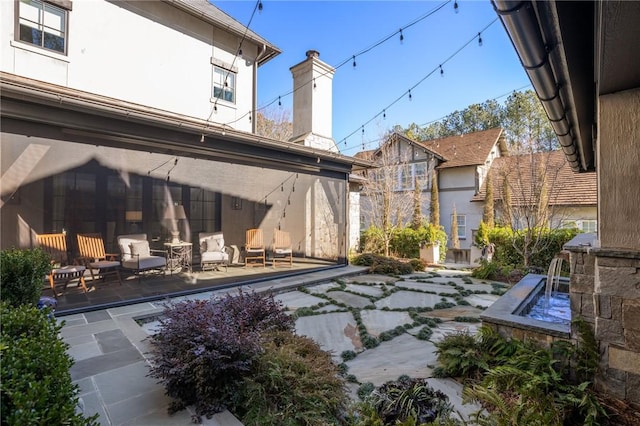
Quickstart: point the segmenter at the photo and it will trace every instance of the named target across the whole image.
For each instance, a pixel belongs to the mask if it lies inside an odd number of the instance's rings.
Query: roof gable
[[[492,129],[437,139],[419,142],[419,144],[442,157],[445,161],[437,167],[440,169],[476,165],[483,165],[488,157],[495,144],[497,144],[502,154],[506,156],[506,147],[503,134],[503,129],[499,128]]]

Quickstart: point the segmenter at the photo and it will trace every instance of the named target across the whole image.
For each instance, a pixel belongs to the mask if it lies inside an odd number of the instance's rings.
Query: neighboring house
[[[498,222],[504,221],[505,184],[508,188],[511,200],[511,226],[522,229],[526,226],[527,219],[532,219],[536,215],[538,202],[546,200],[547,209],[543,209],[544,217],[534,223],[546,223],[550,228],[567,227],[575,227],[585,232],[595,232],[597,221],[597,185],[595,173],[577,173],[573,172],[562,151],[554,151],[501,157],[494,161],[490,170],[496,218]],[[479,194],[471,199],[483,205],[486,198],[486,178]]]
[[[550,119],[572,169],[577,172],[595,171],[597,176],[598,208],[597,236],[593,239],[577,239],[564,246],[570,251],[571,277],[570,293],[572,318],[582,317],[592,328],[599,348],[599,369],[594,379],[597,390],[607,395],[634,404],[628,410],[640,408],[640,101],[640,50],[637,42],[640,38],[640,2],[627,1],[569,2],[552,0],[515,2],[494,0],[493,4]],[[573,181],[573,176],[565,178],[570,186]]]
[[[244,245],[246,228],[262,227],[268,246],[274,227],[290,231],[295,255],[347,262],[349,175],[369,163],[331,151],[331,68],[319,60],[316,51],[292,68],[294,88],[316,80],[294,94],[296,108],[294,128],[306,133],[292,142],[283,142],[254,135],[258,68],[279,53],[279,49],[205,0],[119,1],[0,1],[0,35],[1,156],[0,247],[31,247],[35,234],[66,231],[72,246],[77,233],[100,232],[110,252],[117,251],[116,235],[143,231],[154,244],[161,246],[176,225],[185,241],[197,241],[198,232],[224,231],[226,245]],[[184,206],[187,221],[165,220],[164,211],[176,204]],[[308,90],[316,90],[312,100]]]
[[[410,223],[413,206],[413,194],[416,180],[421,187],[422,212],[425,217],[429,217],[431,183],[434,171],[436,173],[439,193],[440,217],[441,224],[450,237],[453,206],[456,208],[460,246],[462,250],[468,251],[472,243],[472,232],[476,230],[482,217],[482,206],[472,202],[473,197],[478,193],[488,171],[494,160],[507,153],[502,129],[497,128],[461,135],[428,141],[416,142],[397,133],[392,134],[379,149],[357,153],[357,157],[374,161],[379,168],[365,172],[369,181],[361,195],[362,228],[366,229],[370,224],[380,224],[380,218],[375,216],[380,209],[372,206],[381,204],[380,195],[383,183],[389,186],[385,191],[393,196],[392,224],[406,224]]]

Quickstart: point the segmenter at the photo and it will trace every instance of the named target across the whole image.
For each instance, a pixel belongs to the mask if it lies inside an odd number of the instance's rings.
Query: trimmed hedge
[[[0,293],[0,300],[7,302],[11,306],[16,307],[22,305],[29,305],[34,306],[38,303],[44,283],[44,279],[46,275],[51,269],[50,258],[44,251],[39,248],[25,250],[15,249],[8,249],[0,252],[0,277],[2,285],[2,290]]]
[[[0,307],[0,351],[2,360],[0,364],[1,378],[1,405],[2,425],[97,425],[97,415],[87,418],[75,411],[78,404],[78,387],[72,383],[69,371],[73,363],[72,359],[66,352],[68,346],[59,336],[62,325],[57,324],[55,320],[48,317],[46,311],[41,311],[32,306],[22,306],[14,308],[3,302]]]
[[[422,226],[416,230],[410,227],[400,228],[396,228],[391,232],[389,244],[390,251],[394,256],[402,258],[420,258],[420,244],[424,242],[429,243],[439,242],[440,247],[446,247],[447,241],[447,236],[442,227],[427,224],[426,226]],[[374,226],[371,226],[361,234],[361,251],[382,254],[384,253],[384,235],[381,229]],[[441,262],[446,254],[446,250],[441,250]]]

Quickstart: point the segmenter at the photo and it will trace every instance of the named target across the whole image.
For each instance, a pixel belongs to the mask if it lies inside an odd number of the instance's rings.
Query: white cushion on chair
[[[132,257],[138,256],[141,258],[150,256],[150,249],[148,241],[133,241],[130,245],[130,249]]]
[[[140,259],[130,259],[122,262],[122,267],[129,269],[137,269],[142,270],[160,268],[166,266],[166,258],[159,256],[149,256],[147,257],[140,257]]]
[[[277,248],[273,251],[277,254],[290,254],[292,253],[292,249],[287,249]]]
[[[202,263],[211,262],[221,262],[223,261],[228,262],[229,258],[229,254],[220,251],[214,252],[213,252],[208,251],[201,254],[201,261]]]
[[[131,234],[127,235],[122,235],[117,238],[121,254],[122,261],[125,261],[131,258],[131,248],[130,246],[132,242],[143,241],[147,241],[147,237],[146,234]]]
[[[223,251],[224,247],[224,239],[222,235],[223,234],[219,234],[205,239],[206,245],[206,252],[219,252]]]

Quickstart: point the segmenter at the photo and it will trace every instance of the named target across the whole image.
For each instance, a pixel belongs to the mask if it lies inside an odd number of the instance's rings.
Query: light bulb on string
[[[355,54],[353,57],[353,63],[352,63],[354,70],[356,67]]]
[[[263,6],[262,1],[259,0],[258,3],[258,11],[261,12],[262,12],[263,8]]]
[[[239,48],[238,52],[238,56],[242,56],[243,53],[242,48]]]
[[[284,190],[283,184],[281,184],[281,192],[285,191]]]
[[[483,44],[483,42],[482,37],[480,31],[478,34],[478,44],[481,48]]]
[[[279,95],[278,100],[278,105],[281,106],[282,105],[281,102],[281,98]]]
[[[318,86],[316,86],[316,81],[314,77],[313,82],[313,87],[314,89]]]
[[[454,0],[454,5],[453,5],[455,13],[457,14],[459,11],[459,6],[457,2],[457,0]]]
[[[399,38],[401,43],[403,43],[404,39],[404,35],[403,34],[402,29],[399,30],[400,35]]]
[[[362,127],[362,136],[364,136],[365,132],[364,125]]]
[[[252,116],[250,112],[248,117],[249,121],[250,123],[252,120]]]
[[[440,74],[442,78],[444,74],[444,72],[442,66],[443,65],[439,65],[440,70]]]
[[[386,110],[383,109],[383,119],[386,119]]]
[[[411,102],[412,99],[411,88],[410,90],[409,88],[408,93],[408,97]]]

